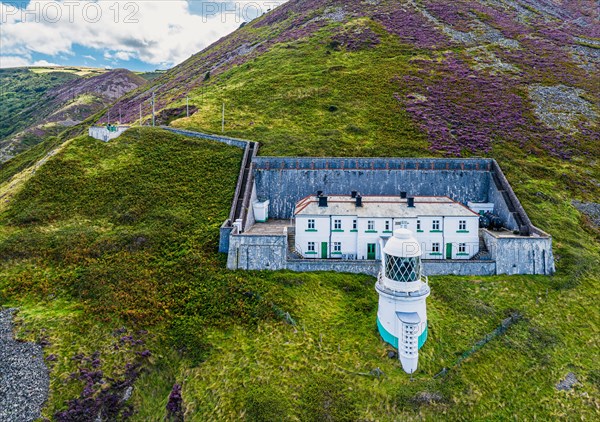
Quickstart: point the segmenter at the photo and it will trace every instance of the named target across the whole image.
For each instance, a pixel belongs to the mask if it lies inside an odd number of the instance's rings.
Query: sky
[[[185,60],[223,36],[233,31],[243,23],[253,19],[288,0],[256,1],[153,0],[136,1],[119,0],[0,0],[0,68],[28,66],[80,66],[104,68],[126,68],[137,71],[148,71],[167,69]]]

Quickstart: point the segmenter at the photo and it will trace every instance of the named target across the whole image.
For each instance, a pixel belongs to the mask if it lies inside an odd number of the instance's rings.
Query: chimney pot
[[[407,197],[407,192],[400,192],[400,198],[402,199],[406,199]]]
[[[358,194],[358,192],[356,191],[352,191],[351,194],[351,198],[356,198]]]
[[[356,207],[361,207],[363,206],[362,201],[362,197],[363,196],[357,195],[355,199],[356,199]]]
[[[413,208],[415,207],[414,198],[415,197],[408,197],[407,200],[408,207]]]

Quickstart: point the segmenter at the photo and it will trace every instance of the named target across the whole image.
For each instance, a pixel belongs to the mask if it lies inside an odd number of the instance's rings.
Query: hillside
[[[184,420],[323,421],[598,419],[600,404],[599,334],[600,229],[572,204],[599,202],[600,186],[598,135],[598,25],[594,23],[594,2],[556,2],[548,0],[364,1],[292,0],[221,40],[153,81],[125,95],[109,112],[135,123],[141,101],[148,121],[151,90],[156,90],[160,120],[179,127],[221,132],[220,107],[226,102],[226,134],[260,141],[262,155],[468,156],[483,155],[497,158],[534,225],[553,235],[557,272],[556,276],[432,277],[429,304],[429,338],[421,353],[419,372],[408,377],[378,335],[376,325],[377,298],[371,277],[336,273],[226,272],[224,258],[216,252],[220,225],[227,216],[239,169],[241,151],[221,144],[186,138],[153,128],[134,128],[109,144],[66,133],[48,138],[0,167],[0,306],[21,308],[17,318],[19,338],[42,343],[51,378],[51,393],[42,415],[60,421],[95,420],[99,413],[107,420]],[[483,344],[511,315],[519,320],[503,334]],[[556,386],[572,372],[579,382],[566,392]],[[194,116],[181,119],[187,94]]]
[[[0,163],[40,142],[48,136],[54,136],[67,128],[77,124],[111,104],[117,99],[128,92],[145,84],[146,80],[135,74],[123,69],[108,71],[96,69],[60,68],[0,69],[0,85],[2,89],[0,96]],[[119,119],[117,114],[113,121]]]
[[[59,421],[85,420],[85,413],[121,419],[133,412],[132,420],[163,420],[173,385],[182,385],[183,402],[178,402],[187,420],[316,420],[507,419],[516,414],[525,419],[574,416],[592,420],[597,413],[599,385],[596,359],[598,315],[596,306],[600,252],[597,233],[585,227],[577,211],[564,202],[542,199],[560,197],[546,177],[527,182],[521,200],[545,229],[554,229],[558,269],[557,276],[432,277],[432,295],[429,301],[430,337],[421,357],[421,370],[409,379],[376,333],[376,298],[372,277],[329,273],[225,272],[223,258],[216,253],[220,224],[228,214],[242,151],[213,142],[188,139],[158,130],[136,129],[107,144],[82,136],[69,141],[30,176],[14,175],[0,189],[14,188],[12,200],[0,204],[0,306],[19,307],[20,337],[43,344],[51,375],[51,395],[42,413]],[[508,332],[473,353],[476,345],[512,314],[522,317]],[[558,392],[554,386],[572,371],[580,382],[573,392]],[[133,396],[127,404],[117,400],[133,385]]]
[[[220,105],[226,104],[226,133],[261,141],[263,155],[419,155],[427,148],[428,154],[485,155],[508,144],[535,156],[548,155],[563,158],[597,152],[600,90],[596,75],[600,69],[600,34],[594,2],[564,2],[564,6],[548,0],[461,0],[450,3],[432,0],[410,1],[291,1],[229,35],[152,82],[151,86],[127,96],[116,106],[126,111],[124,120],[137,122],[140,102],[148,116],[150,91],[156,91],[158,108],[171,120],[180,116],[187,94],[196,113],[188,120],[174,121],[177,126],[220,132]]]

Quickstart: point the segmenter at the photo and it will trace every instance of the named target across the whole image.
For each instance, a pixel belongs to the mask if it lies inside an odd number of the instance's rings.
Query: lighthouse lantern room
[[[423,346],[427,337],[427,326],[426,299],[430,293],[427,277],[421,274],[421,247],[409,229],[396,229],[383,248],[382,261],[382,268],[376,284],[376,289],[379,295],[379,304],[377,318],[377,323],[380,334],[385,341],[398,349],[398,355],[405,372],[412,374],[417,369],[419,349]]]

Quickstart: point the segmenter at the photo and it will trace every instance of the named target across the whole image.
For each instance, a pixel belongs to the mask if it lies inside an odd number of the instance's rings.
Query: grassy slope
[[[200,108],[191,118],[175,121],[172,125],[217,132],[221,131],[220,105],[226,102],[226,134],[261,140],[261,155],[340,156],[419,156],[427,147],[427,141],[392,96],[395,89],[391,80],[395,75],[407,73],[411,52],[394,41],[391,36],[379,31],[386,42],[376,49],[352,53],[336,52],[327,47],[329,31],[318,36],[278,45],[250,62],[226,72],[205,87],[192,92],[190,102]]]
[[[499,142],[491,153],[500,162],[534,223],[553,235],[559,273],[553,277],[434,277],[429,303],[430,337],[421,353],[420,371],[411,382],[395,361],[385,358],[387,348],[379,339],[375,329],[376,297],[370,277],[339,274],[241,273],[223,272],[223,260],[214,253],[219,224],[227,213],[236,172],[222,172],[215,164],[220,161],[237,166],[239,151],[150,131],[134,132],[108,145],[79,137],[35,176],[4,212],[0,234],[0,255],[5,257],[0,272],[0,304],[22,306],[24,338],[50,337],[52,344],[45,353],[58,355],[52,374],[53,393],[45,414],[50,415],[83,388],[77,381],[64,382],[76,365],[70,359],[74,353],[101,350],[106,373],[117,374],[128,356],[111,351],[112,331],[121,326],[150,329],[148,343],[153,355],[133,394],[137,420],[161,420],[172,383],[181,382],[189,420],[281,420],[325,420],[471,419],[596,418],[600,373],[597,356],[600,320],[596,304],[598,300],[600,236],[570,204],[571,199],[594,200],[600,196],[598,155],[590,155],[563,162],[545,155],[524,154],[515,144]],[[222,73],[191,93],[191,102],[201,109],[191,119],[174,122],[178,126],[219,132],[221,102],[227,102],[227,134],[261,140],[263,155],[432,155],[425,138],[393,98],[394,85],[388,80],[411,69],[413,52],[376,28],[383,40],[376,49],[349,53],[328,51],[331,27],[309,39],[278,45],[250,62]],[[456,367],[457,358],[500,324],[515,309],[525,318]],[[557,392],[554,385],[572,370],[582,383],[571,393]],[[429,405],[418,399],[420,392],[438,393],[440,400]],[[281,321],[279,310],[288,311],[299,324],[295,327]],[[376,367],[386,374],[378,379],[367,374]],[[444,368],[451,368],[447,376],[432,378]],[[258,292],[264,299],[243,293]]]
[[[45,354],[58,356],[52,363],[52,394],[45,413],[48,417],[81,392],[82,384],[68,377],[77,367],[71,356],[101,350],[102,368],[107,377],[120,374],[133,352],[112,350],[113,331],[124,325],[128,330],[149,329],[148,347],[153,353],[133,395],[137,420],[161,420],[172,383],[182,381],[189,420],[226,419],[272,420],[284,414],[295,420],[353,419],[393,420],[400,417],[437,419],[442,415],[457,418],[557,417],[576,414],[590,419],[597,412],[598,368],[593,352],[598,346],[597,283],[599,248],[592,231],[583,231],[578,213],[563,202],[528,195],[527,179],[519,190],[536,223],[555,233],[559,272],[556,277],[434,277],[430,308],[430,338],[422,353],[420,371],[411,382],[396,362],[385,357],[387,348],[379,339],[375,328],[376,298],[371,277],[336,274],[310,274],[223,272],[223,261],[215,253],[219,224],[226,216],[237,172],[224,171],[223,166],[239,166],[240,150],[145,129],[133,131],[108,145],[85,137],[76,138],[34,175],[3,213],[0,234],[0,305],[21,306],[21,333],[25,338],[50,340]],[[525,319],[455,368],[459,356],[493,330],[513,309],[521,312]],[[558,393],[553,386],[569,371],[574,371],[582,383],[573,393]],[[426,406],[414,398],[421,392],[439,393],[440,401]],[[535,187],[553,199],[561,195],[548,179]],[[288,311],[297,322],[295,327],[281,321],[280,312]],[[367,374],[377,367],[386,374],[378,379]],[[432,378],[444,368],[451,368],[448,376]]]

